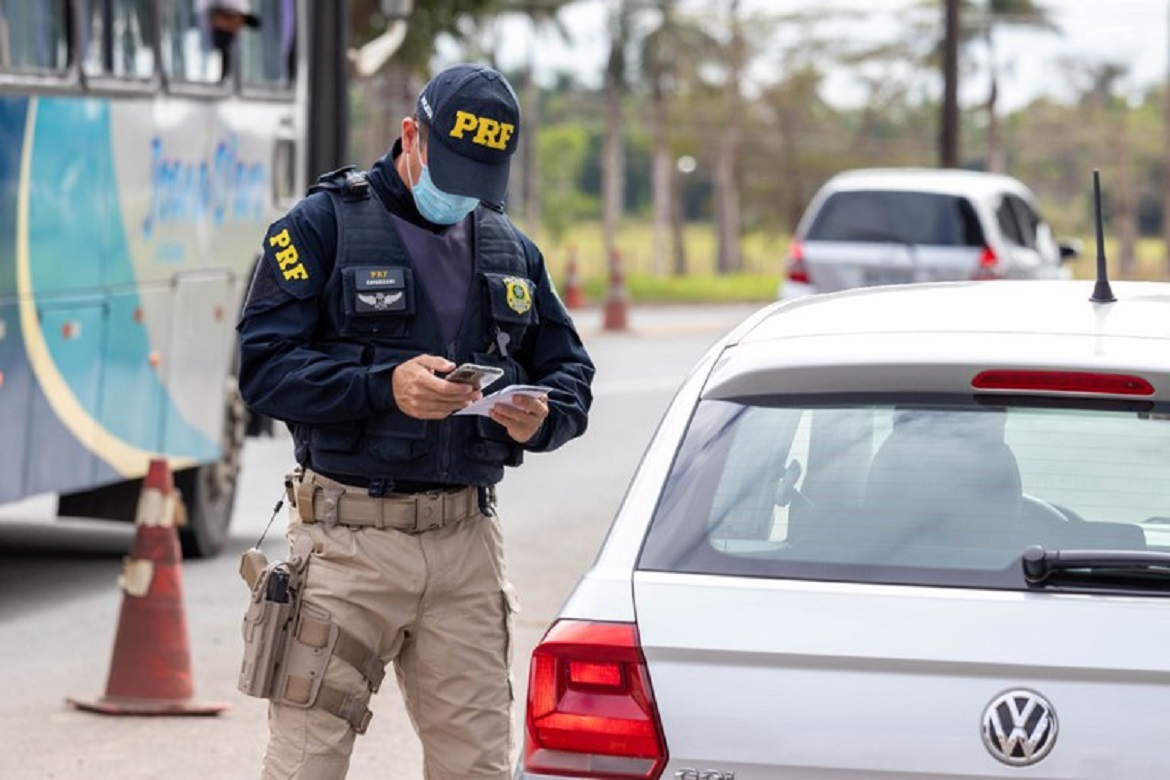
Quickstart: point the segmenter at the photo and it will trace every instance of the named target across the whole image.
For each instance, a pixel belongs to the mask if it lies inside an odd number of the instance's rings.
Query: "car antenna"
[[[1108,279],[1104,246],[1104,238],[1099,169],[1093,169],[1093,180],[1097,252],[1096,265],[1097,271],[1094,289],[1090,301],[1096,303],[1109,303],[1117,300],[1113,293]]]

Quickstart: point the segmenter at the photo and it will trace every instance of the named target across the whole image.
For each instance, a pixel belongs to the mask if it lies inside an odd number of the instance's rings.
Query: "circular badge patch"
[[[527,281],[516,277],[507,277],[503,280],[506,291],[506,299],[508,307],[519,314],[523,314],[531,310],[532,300]]]

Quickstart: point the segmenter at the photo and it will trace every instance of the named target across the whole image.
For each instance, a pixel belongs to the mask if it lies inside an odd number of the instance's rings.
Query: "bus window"
[[[86,77],[113,77],[132,80],[149,80],[155,71],[154,36],[149,0],[82,0],[83,21],[82,28],[83,53],[82,67]]]
[[[277,89],[289,88],[294,80],[295,60],[295,0],[261,0],[258,4],[258,15],[261,21],[260,27],[254,34],[242,36],[239,42],[243,84],[248,88]]]
[[[0,0],[0,69],[28,73],[62,73],[69,65],[68,33],[66,0],[52,0],[40,2],[29,2],[25,0]]]
[[[209,3],[204,0],[163,0],[159,5],[162,16],[162,43],[161,47],[163,70],[171,82],[217,84],[227,76],[227,70],[222,51],[216,47],[210,21]]]

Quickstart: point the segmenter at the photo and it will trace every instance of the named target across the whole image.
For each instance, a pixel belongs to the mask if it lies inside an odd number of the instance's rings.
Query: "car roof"
[[[936,192],[962,196],[983,196],[989,193],[1008,191],[1028,197],[1032,196],[1031,190],[1019,180],[1007,175],[968,170],[921,168],[874,168],[845,171],[832,177],[824,186],[826,192],[869,190],[895,190]]]
[[[1156,386],[1156,400],[1170,400],[1170,361],[1166,360],[1170,338],[1170,284],[1151,282],[1114,282],[1115,304],[1091,303],[1092,281],[996,281],[901,285],[847,290],[773,304],[732,334],[703,391],[704,397],[729,397],[759,393],[866,392],[879,389],[912,392],[971,392],[971,379],[982,370],[1031,368],[1072,371],[1139,372]]]

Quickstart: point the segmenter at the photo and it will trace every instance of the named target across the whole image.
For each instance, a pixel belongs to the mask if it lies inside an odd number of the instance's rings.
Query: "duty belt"
[[[371,497],[364,488],[344,485],[306,469],[299,481],[292,480],[295,502],[301,522],[396,530],[413,534],[422,533],[464,520],[479,513],[478,490],[475,486],[465,486],[446,490],[407,494],[392,494],[382,497]]]

